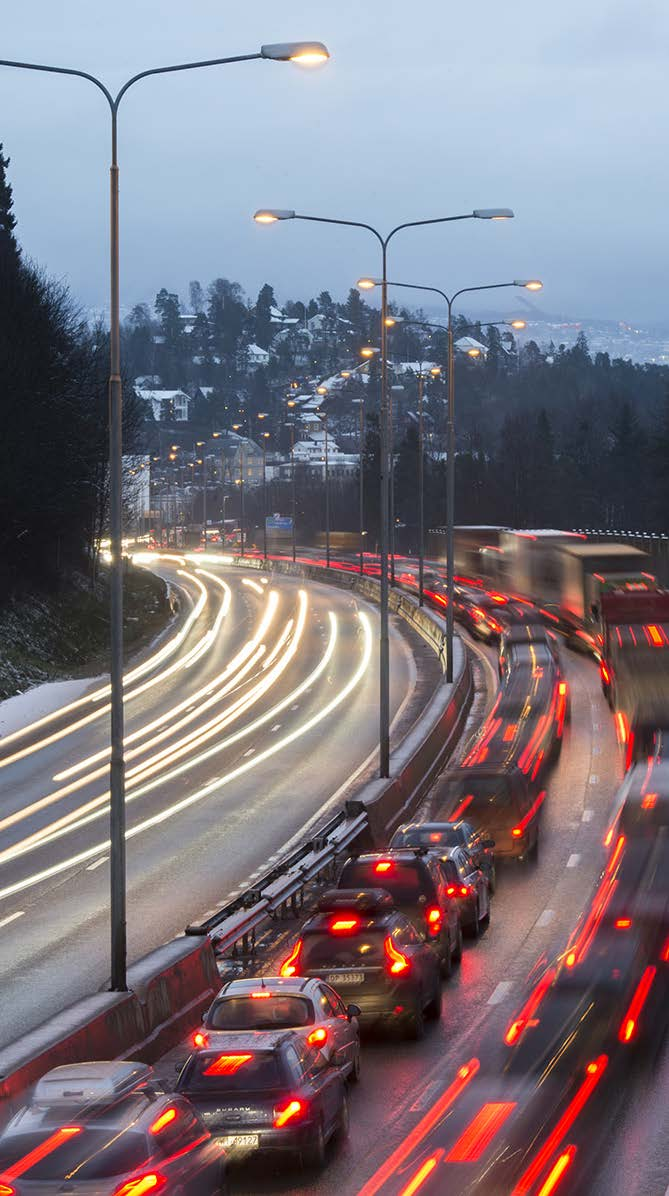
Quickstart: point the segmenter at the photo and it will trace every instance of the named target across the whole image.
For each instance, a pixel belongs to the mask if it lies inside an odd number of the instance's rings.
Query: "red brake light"
[[[330,923],[330,930],[335,933],[344,933],[358,929],[360,925],[360,919],[356,917],[345,919],[337,919]]]
[[[517,838],[522,836],[523,832],[521,827],[516,827],[512,829],[512,836]]]
[[[656,807],[658,797],[657,793],[646,793],[643,798],[641,804],[641,809],[652,809]]]
[[[472,895],[472,891],[470,887],[465,885],[461,885],[459,890],[460,896],[464,897],[468,897]]]
[[[307,1040],[310,1045],[321,1046],[327,1041],[328,1033],[324,1027],[316,1027],[308,1036]]]
[[[15,1196],[16,1192],[15,1188],[9,1185],[5,1184],[0,1184],[0,1196]]]
[[[558,684],[558,692],[561,696],[565,696],[567,692],[567,683],[563,681]]]
[[[274,1109],[274,1124],[275,1128],[281,1128],[290,1120],[303,1116],[306,1110],[306,1104],[295,1098],[285,1104]]]
[[[546,1180],[537,1194],[537,1196],[550,1196],[555,1191],[563,1176],[571,1164],[576,1153],[577,1149],[575,1145],[570,1145],[560,1155],[548,1175]]]
[[[435,842],[437,843],[441,841],[442,837],[441,832],[432,832],[429,836],[430,842]]]
[[[407,970],[410,966],[409,961],[405,955],[395,947],[391,937],[388,935],[384,941],[384,948],[387,959],[389,963],[389,969],[392,974],[399,974]]]
[[[632,925],[632,918],[618,918],[615,922],[615,929],[629,929]]]
[[[636,1034],[638,1019],[647,998],[656,975],[657,969],[654,965],[650,965],[645,970],[635,992],[624,1019],[620,1027],[618,1035],[619,1041],[627,1044]]]
[[[608,685],[611,679],[610,673],[607,667],[602,660],[600,663],[600,671],[601,677],[603,682]]]
[[[178,1115],[177,1109],[171,1106],[153,1122],[149,1128],[149,1132],[153,1134],[158,1134],[168,1125],[174,1121]]]
[[[375,864],[374,869],[375,873],[380,874],[386,873],[391,870],[392,866],[392,861],[381,861]]]
[[[446,1162],[473,1162],[479,1159],[507,1119],[516,1107],[516,1102],[485,1103],[446,1156]]]
[[[426,911],[426,919],[429,933],[434,936],[438,935],[441,931],[442,925],[442,912],[438,906],[431,906]]]
[[[272,995],[269,990],[264,989],[256,992],[252,992],[250,995],[252,999],[268,999]]]
[[[209,1041],[208,1036],[204,1031],[196,1031],[193,1036],[193,1046],[197,1048],[207,1047]]]
[[[203,1072],[203,1076],[212,1076],[233,1075],[243,1066],[253,1058],[252,1054],[247,1053],[245,1054],[226,1054],[218,1056]]]
[[[297,974],[300,966],[300,959],[303,943],[299,938],[291,953],[280,967],[280,975],[283,977],[290,977]]]
[[[135,1178],[122,1184],[114,1191],[113,1196],[148,1196],[158,1192],[164,1188],[167,1182],[166,1178],[157,1172],[153,1172]]]
[[[449,896],[453,896],[455,895],[457,891],[456,886],[453,885],[449,885],[446,890],[446,894]]]

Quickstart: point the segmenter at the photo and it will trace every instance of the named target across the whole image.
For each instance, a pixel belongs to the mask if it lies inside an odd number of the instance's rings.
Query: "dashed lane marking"
[[[0,928],[2,928],[17,920],[25,914],[25,911],[18,911],[6,917],[0,921]]]
[[[573,868],[577,867],[581,859],[581,853],[572,853],[569,857],[567,861],[566,868]]]
[[[582,814],[582,822],[589,823],[593,819],[595,811],[589,808],[585,808]]]
[[[246,758],[250,756],[255,753],[255,748],[250,748],[243,754],[243,758]]]
[[[544,927],[549,925],[553,920],[555,916],[555,911],[547,907],[538,918],[536,923],[537,927]]]
[[[90,871],[96,870],[99,867],[108,862],[109,856],[104,856],[90,863],[85,870]]]
[[[275,732],[279,730],[280,729],[282,724],[278,723],[271,727],[271,732]]]
[[[506,997],[514,985],[511,981],[500,981],[493,991],[487,1003],[489,1005],[496,1005],[502,1002]]]
[[[589,782],[591,785],[595,785],[599,783],[599,776],[595,774],[591,774],[589,778]]]

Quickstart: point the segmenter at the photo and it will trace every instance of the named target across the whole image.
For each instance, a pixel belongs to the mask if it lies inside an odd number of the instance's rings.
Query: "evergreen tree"
[[[205,306],[204,292],[200,282],[197,280],[192,280],[189,285],[189,296],[191,312],[195,314],[203,313]]]
[[[274,330],[271,321],[271,309],[276,305],[273,289],[269,284],[264,284],[258,295],[255,308],[255,326],[254,331],[255,343],[263,349],[269,348]]]
[[[16,220],[13,211],[12,187],[8,180],[6,172],[11,160],[4,156],[2,143],[0,143],[0,269],[14,270],[18,268],[20,253],[14,234]]]

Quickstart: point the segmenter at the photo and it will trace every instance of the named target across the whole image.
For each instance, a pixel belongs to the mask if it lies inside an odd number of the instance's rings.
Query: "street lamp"
[[[291,468],[292,510],[292,558],[294,563],[296,559],[296,491],[295,468],[295,419],[294,410],[296,403],[294,399],[287,399],[287,407],[293,412],[293,417],[290,422],[290,431],[291,437],[290,446]]]
[[[123,97],[134,84],[147,77],[254,60],[290,61],[310,65],[325,61],[330,56],[323,42],[301,41],[262,45],[259,52],[178,64],[145,70],[129,78],[114,96],[102,81],[88,72],[42,64],[0,59],[1,66],[75,77],[87,80],[101,92],[108,103],[111,120],[110,208],[110,325],[109,438],[110,578],[110,843],[111,982],[111,991],[127,991],[126,873],[123,681],[122,452],[122,391],[120,345],[119,208],[119,170],[117,148],[118,110]]]
[[[244,525],[245,521],[244,506],[244,446],[243,437],[239,436],[239,477],[236,481],[240,488],[240,558],[244,557]],[[232,424],[232,428],[236,433],[243,426],[239,423]]]
[[[424,601],[424,423],[423,390],[426,376],[421,367],[418,374],[418,480],[419,502],[419,605],[423,607]],[[438,367],[432,367],[427,377],[438,378],[442,370]]]
[[[406,222],[395,227],[384,237],[376,228],[364,222],[304,215],[290,209],[276,209],[266,208],[256,210],[254,218],[258,223],[268,224],[295,219],[324,224],[360,228],[374,236],[381,250],[382,278],[381,322],[381,392],[380,415],[380,550],[380,650],[379,699],[380,777],[388,777],[390,761],[390,697],[388,573],[390,456],[392,451],[387,382],[387,330],[385,323],[387,315],[387,256],[389,243],[399,232],[407,228],[446,223],[469,219],[502,220],[513,218],[514,212],[508,208],[478,209],[461,215]]]
[[[449,297],[444,291],[437,287],[397,282],[391,282],[384,275],[383,279],[360,279],[357,285],[363,289],[381,285],[385,294],[388,286],[397,286],[405,289],[420,290],[438,294],[445,300],[448,310],[448,421],[447,444],[447,642],[447,681],[453,682],[453,642],[454,630],[453,611],[454,589],[454,513],[455,491],[455,431],[454,420],[455,414],[453,328],[452,312],[455,299],[463,294],[512,287],[519,287],[534,291],[542,290],[542,281],[517,279],[509,282],[462,288]]]

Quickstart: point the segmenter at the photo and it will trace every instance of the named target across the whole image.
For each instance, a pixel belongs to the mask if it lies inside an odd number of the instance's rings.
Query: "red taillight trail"
[[[546,1180],[538,1192],[536,1196],[550,1196],[555,1191],[572,1162],[577,1150],[576,1146],[570,1144],[561,1154],[549,1173]]]
[[[618,1037],[620,1042],[625,1044],[631,1041],[637,1032],[638,1020],[655,978],[657,971],[656,965],[649,965],[645,970],[638,985],[628,1009],[619,1029]]]
[[[280,975],[283,977],[290,977],[297,974],[300,964],[300,959],[303,943],[299,938],[291,953],[280,967]]]
[[[517,1102],[498,1102],[484,1104],[477,1114],[458,1139],[446,1157],[445,1162],[461,1163],[477,1161],[485,1151],[510,1115],[516,1107]]]

